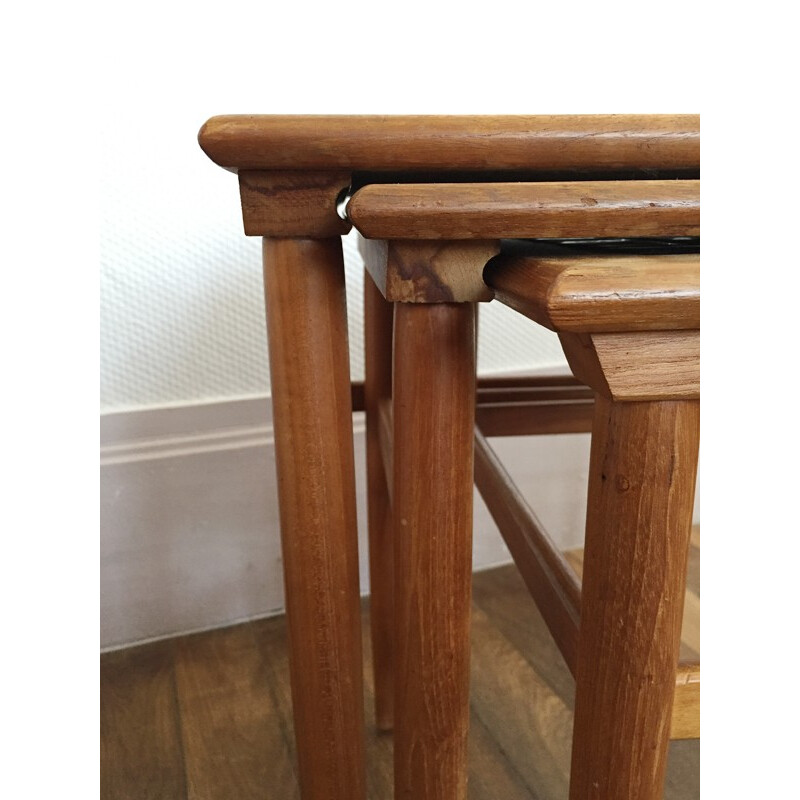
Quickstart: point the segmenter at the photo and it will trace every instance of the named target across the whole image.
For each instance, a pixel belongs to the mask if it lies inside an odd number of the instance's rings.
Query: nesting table
[[[699,236],[699,119],[695,116],[602,116],[382,117],[238,115],[211,118],[200,131],[199,142],[212,161],[238,174],[245,233],[263,237],[264,274],[297,755],[302,800],[365,799],[363,694],[352,420],[354,404],[367,410],[371,622],[378,728],[395,731],[395,797],[413,800],[462,800],[466,798],[472,509],[475,480],[577,682],[570,799],[653,800],[661,796],[669,738],[698,736],[699,665],[677,663],[699,437],[699,261],[690,244]],[[486,439],[491,435],[592,431],[584,580],[579,583],[512,486]],[[574,377],[476,381],[476,304],[496,299],[559,334]],[[362,396],[350,382],[342,235],[357,228],[365,263],[365,379]],[[616,252],[610,243],[659,239],[664,246],[649,252]],[[685,252],[669,252],[675,242],[690,243]]]

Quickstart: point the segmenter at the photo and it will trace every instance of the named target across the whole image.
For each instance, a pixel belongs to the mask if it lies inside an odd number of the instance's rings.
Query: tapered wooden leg
[[[466,762],[468,722],[469,648],[475,375],[474,306],[470,304],[395,304],[394,347],[394,413],[393,504],[395,551],[395,800],[463,800],[466,796]]]
[[[394,559],[393,554],[392,520],[386,476],[384,472],[379,433],[379,402],[391,398],[393,305],[385,300],[369,274],[365,272],[364,294],[365,314],[365,380],[364,389],[366,421],[369,553],[370,575],[370,615],[375,693],[375,709],[376,725],[379,730],[391,730],[393,725],[393,681],[392,664]]]
[[[364,728],[354,466],[344,272],[340,239],[264,239],[264,268],[273,407],[290,656],[291,682],[302,800],[361,800],[365,799]]]
[[[678,655],[699,436],[699,401],[615,402],[598,395],[593,429],[576,686],[576,695],[570,800],[656,800],[662,796]]]

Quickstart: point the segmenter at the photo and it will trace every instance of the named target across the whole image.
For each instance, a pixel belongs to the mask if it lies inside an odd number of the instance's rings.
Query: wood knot
[[[630,489],[630,482],[625,476],[621,475],[616,475],[615,482],[616,488],[618,492],[623,493]]]

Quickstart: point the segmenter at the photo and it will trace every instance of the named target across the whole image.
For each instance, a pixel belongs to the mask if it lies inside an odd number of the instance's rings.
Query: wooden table
[[[200,144],[214,162],[238,173],[245,234],[264,236],[264,269],[294,710],[301,790],[304,800],[364,798],[364,727],[351,400],[341,236],[354,224],[364,238],[367,423],[372,624],[378,726],[395,732],[395,797],[417,800],[461,800],[466,797],[472,508],[476,406],[476,304],[496,297],[559,333],[574,374],[595,393],[583,590],[563,575],[558,560],[508,497],[502,501],[518,534],[515,558],[578,679],[570,798],[654,799],[661,795],[669,734],[695,734],[694,701],[676,683],[694,688],[693,672],[678,671],[677,656],[697,453],[699,392],[696,260],[558,260],[502,253],[502,240],[518,238],[697,236],[699,232],[699,118],[692,116],[410,117],[292,117],[255,116],[212,117],[200,130]],[[553,415],[553,430],[585,429],[585,408]],[[479,467],[492,464],[479,436]],[[581,389],[570,385],[543,387],[550,394]]]

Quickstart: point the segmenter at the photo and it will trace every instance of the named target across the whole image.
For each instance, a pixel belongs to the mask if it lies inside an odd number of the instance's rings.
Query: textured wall
[[[176,122],[174,128],[151,133],[143,122],[128,118],[112,135],[103,172],[103,212],[101,248],[101,406],[104,411],[187,403],[260,394],[269,392],[259,239],[243,236],[236,178],[208,161],[196,145],[196,130],[203,120],[199,113],[192,128]],[[496,302],[481,307],[479,367],[485,373],[564,364],[556,335],[534,325]],[[363,378],[362,283],[363,267],[352,236],[345,238],[352,378]],[[137,153],[137,158],[123,158],[125,151]]]
[[[196,132],[209,115],[231,113],[561,113],[658,112],[698,108],[697,56],[668,60],[660,71],[652,61],[653,43],[646,37],[627,36],[625,48],[599,48],[603,59],[565,58],[559,38],[537,43],[538,63],[558,62],[557,78],[537,82],[533,93],[524,87],[531,72],[529,24],[504,26],[502,36],[487,35],[487,20],[517,19],[516,6],[492,4],[492,14],[454,14],[449,4],[406,3],[400,15],[372,3],[255,4],[229,0],[223,10],[145,1],[132,13],[119,10],[119,34],[99,37],[96,153],[91,157],[102,178],[102,407],[107,410],[257,394],[268,391],[257,244],[242,237],[235,177],[210,163],[196,145]],[[561,359],[554,338],[527,324],[513,324],[510,313],[493,307],[482,319],[480,365],[483,371],[550,364]],[[570,32],[574,53],[595,52],[595,26],[585,22]],[[537,19],[553,17],[546,25],[554,30],[572,14],[554,6],[537,10]],[[360,304],[358,267],[350,264],[351,312],[355,322]],[[353,325],[354,375],[360,374],[359,327]],[[634,32],[642,27],[638,14],[614,22]],[[78,118],[66,117],[58,124],[74,129]],[[629,70],[636,60],[648,63],[648,70]]]

